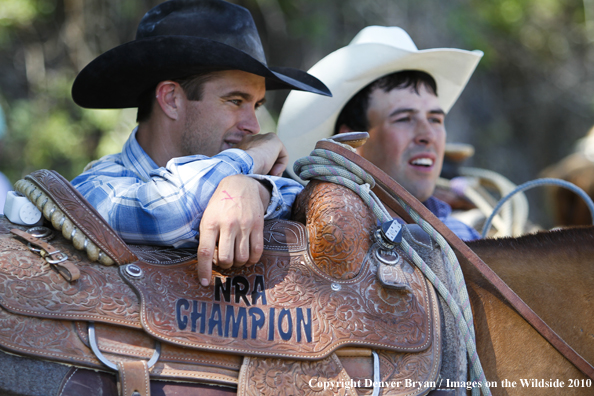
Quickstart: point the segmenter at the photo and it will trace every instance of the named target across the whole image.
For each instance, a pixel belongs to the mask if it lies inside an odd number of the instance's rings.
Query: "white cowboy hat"
[[[325,97],[294,91],[289,94],[281,111],[277,128],[277,133],[287,148],[289,155],[289,165],[286,170],[299,181],[292,169],[294,161],[310,154],[318,140],[330,137],[334,132],[334,127],[339,114],[347,102],[360,90],[380,77],[402,70],[419,70],[430,74],[436,82],[439,102],[446,113],[450,110],[464,88],[482,56],[483,52],[447,48],[419,50],[406,32],[398,27],[369,26],[360,31],[348,45],[328,55],[311,68],[308,73],[316,77],[326,84],[332,93],[333,97]]]

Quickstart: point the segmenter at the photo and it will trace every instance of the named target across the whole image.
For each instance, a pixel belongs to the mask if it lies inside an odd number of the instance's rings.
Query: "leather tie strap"
[[[384,197],[389,196],[393,198],[399,197],[403,200],[438,232],[443,236],[453,249],[466,258],[471,265],[494,287],[498,290],[501,294],[524,319],[529,323],[557,350],[589,378],[594,379],[594,367],[581,356],[558,335],[474,252],[456,235],[420,202],[399,184],[391,178],[384,172],[373,164],[357,154],[337,144],[327,141],[319,141],[316,145],[316,149],[322,149],[331,151],[357,164],[375,179],[376,185],[373,190],[376,195]]]
[[[10,232],[24,239],[34,245],[42,249],[40,253],[43,258],[58,271],[59,274],[69,282],[77,280],[80,276],[80,271],[73,263],[67,260],[68,256],[58,250],[48,243],[29,234],[21,230],[14,228]]]

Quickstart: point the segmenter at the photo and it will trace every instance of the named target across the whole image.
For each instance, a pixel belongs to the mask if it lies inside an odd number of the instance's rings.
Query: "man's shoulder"
[[[470,241],[475,240],[481,238],[477,231],[473,228],[465,223],[449,215],[448,217],[440,219],[451,231],[464,241]]]
[[[133,172],[127,169],[122,159],[121,153],[115,154],[107,155],[97,160],[95,160],[86,165],[82,173],[72,180],[72,184],[76,186],[76,185],[88,180],[89,178],[93,178],[98,176],[111,177],[126,177],[133,176]]]
[[[481,238],[476,230],[465,223],[453,217],[451,207],[445,202],[433,196],[423,203],[433,213],[453,232],[461,239],[465,241],[469,241]]]
[[[91,170],[96,170],[108,167],[116,166],[124,166],[122,159],[122,153],[118,153],[116,154],[112,154],[104,156],[99,159],[92,161],[84,167],[84,172]]]
[[[452,212],[451,207],[445,202],[439,199],[434,196],[432,196],[422,203],[437,217],[440,218],[446,218],[450,216]]]

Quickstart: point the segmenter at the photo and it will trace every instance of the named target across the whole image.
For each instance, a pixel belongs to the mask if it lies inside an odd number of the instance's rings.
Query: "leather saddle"
[[[378,388],[386,395],[422,395],[434,388],[440,369],[442,348],[440,316],[435,290],[398,248],[389,255],[371,238],[377,222],[365,204],[352,191],[329,183],[311,182],[295,202],[294,221],[267,221],[264,232],[265,245],[262,259],[254,266],[227,270],[215,269],[210,287],[201,286],[197,276],[195,249],[127,245],[65,179],[53,171],[39,170],[16,183],[15,187],[43,212],[47,229],[18,226],[0,216],[0,348],[10,353],[104,372],[117,373],[119,395],[150,395],[150,380],[217,385],[219,389],[244,395],[277,394],[369,394]]]

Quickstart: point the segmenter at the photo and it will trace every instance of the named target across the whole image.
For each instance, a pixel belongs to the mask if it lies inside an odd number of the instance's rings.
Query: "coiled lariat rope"
[[[481,381],[480,388],[473,387],[472,391],[473,395],[479,395],[481,390],[485,396],[491,394],[477,353],[472,314],[470,304],[461,269],[455,254],[445,239],[426,221],[399,197],[396,197],[398,203],[406,210],[416,223],[436,241],[454,271],[456,286],[460,296],[462,309],[458,305],[454,298],[445,285],[403,237],[400,243],[400,247],[434,286],[445,301],[452,312],[465,343],[470,362],[471,371],[470,376],[472,381]],[[371,189],[375,187],[375,181],[372,176],[356,164],[340,155],[326,149],[315,149],[310,155],[297,160],[294,165],[294,172],[303,180],[315,179],[330,182],[347,187],[360,196],[363,201],[367,204],[381,223],[394,220],[379,199]],[[352,151],[350,146],[328,139],[324,139]]]

